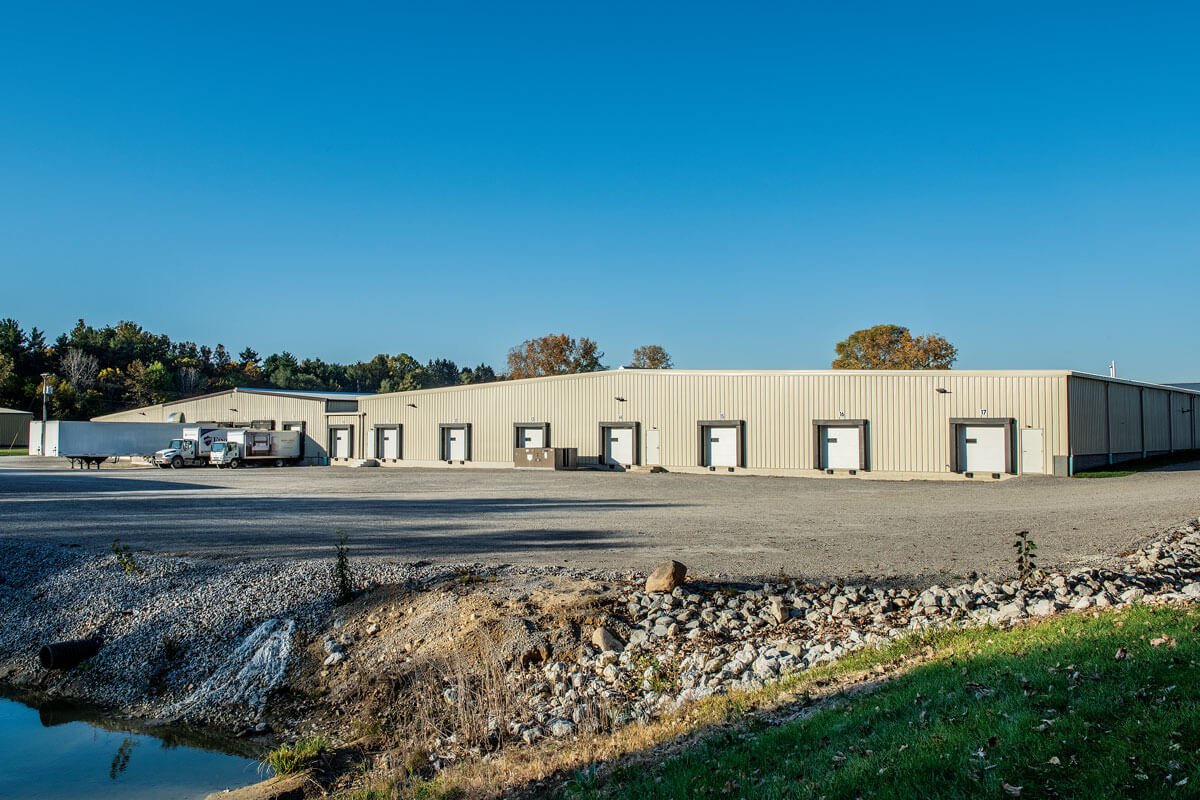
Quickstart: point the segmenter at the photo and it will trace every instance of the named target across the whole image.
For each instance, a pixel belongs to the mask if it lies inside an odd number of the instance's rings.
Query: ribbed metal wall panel
[[[27,447],[29,434],[29,424],[33,419],[32,413],[5,410],[0,412],[0,448],[21,447]]]
[[[1109,452],[1106,429],[1107,414],[1105,400],[1105,384],[1100,381],[1072,376],[1068,379],[1070,450],[1072,455],[1089,454],[1101,454]]]
[[[1142,451],[1142,426],[1141,387],[1111,382],[1108,386],[1109,429],[1109,452],[1118,453],[1128,453]]]
[[[1171,392],[1171,417],[1170,424],[1172,449],[1179,450],[1188,450],[1193,448],[1191,413],[1191,395],[1175,392]]]
[[[594,459],[600,455],[600,422],[639,422],[642,457],[646,430],[660,430],[660,460],[664,466],[693,467],[699,463],[698,420],[745,420],[746,468],[769,470],[813,469],[813,419],[868,419],[868,463],[871,470],[910,472],[944,472],[950,469],[950,418],[955,417],[1015,417],[1017,426],[1046,430],[1047,472],[1054,454],[1067,454],[1066,373],[848,372],[796,373],[705,373],[628,370],[363,397],[360,403],[367,429],[376,424],[403,424],[404,461],[429,462],[439,458],[439,424],[459,422],[472,425],[472,461],[512,462],[513,422],[550,422],[552,446],[577,448],[581,458]]]
[[[1163,390],[1145,389],[1143,394],[1144,414],[1144,426],[1146,443],[1144,449],[1148,451],[1161,451],[1170,449],[1169,412],[1169,393]]]

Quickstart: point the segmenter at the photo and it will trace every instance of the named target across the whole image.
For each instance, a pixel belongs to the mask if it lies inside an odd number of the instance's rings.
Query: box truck
[[[226,441],[230,429],[217,427],[187,426],[182,429],[181,437],[172,439],[165,448],[156,451],[153,461],[161,467],[180,468],[186,466],[207,466],[210,462],[210,455],[213,443]]]
[[[181,437],[184,425],[175,423],[58,421],[53,420],[45,423],[35,421],[30,423],[30,455],[68,458],[83,465],[98,465],[108,458],[129,457],[151,457],[167,442]]]
[[[301,431],[277,431],[246,429],[228,431],[225,441],[214,442],[211,447],[210,458],[211,463],[219,467],[237,468],[248,463],[270,464],[280,466],[296,463],[301,457]]]

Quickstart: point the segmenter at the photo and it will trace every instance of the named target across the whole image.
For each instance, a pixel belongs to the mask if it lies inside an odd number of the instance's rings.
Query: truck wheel
[[[230,469],[235,469],[239,468],[240,464],[240,459],[232,459],[228,465]]]
[[[183,467],[183,460],[180,456],[176,456],[171,460],[170,465],[172,469],[179,469]]]

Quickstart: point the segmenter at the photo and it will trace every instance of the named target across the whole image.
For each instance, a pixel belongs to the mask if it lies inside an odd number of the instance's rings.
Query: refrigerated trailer
[[[132,457],[150,458],[167,443],[182,436],[183,425],[174,423],[152,423],[65,421],[52,420],[45,423],[34,421],[30,423],[29,454],[53,457],[64,457],[83,466],[98,465],[109,458]]]
[[[302,431],[279,431],[242,429],[228,431],[226,441],[212,443],[210,457],[211,463],[219,467],[237,468],[242,465],[256,463],[280,466],[294,464],[300,459]]]

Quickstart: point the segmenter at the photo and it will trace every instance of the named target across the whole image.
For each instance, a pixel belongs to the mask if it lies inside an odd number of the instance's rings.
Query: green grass
[[[0,448],[0,457],[11,456],[24,456],[28,455],[28,450],[25,448]]]
[[[1200,789],[1200,682],[1195,675],[1200,653],[1200,615],[1191,609],[1137,607],[1097,616],[1074,614],[1008,632],[989,629],[948,633],[931,637],[937,655],[869,694],[839,697],[808,719],[772,728],[760,722],[719,732],[680,755],[650,766],[638,762],[616,767],[602,786],[582,773],[563,792],[570,798],[823,798],[1194,797]],[[873,657],[865,652],[854,659],[865,666]],[[1115,658],[1122,647],[1128,657]]]
[[[1171,466],[1196,461],[1200,456],[1194,452],[1183,454],[1172,454],[1156,456],[1122,463],[1111,468],[1101,468],[1076,472],[1074,478],[1104,478],[1123,477],[1145,471],[1167,466]]]
[[[269,753],[263,763],[266,767],[270,767],[276,775],[289,775],[304,769],[314,761],[329,748],[329,741],[324,737],[318,736],[299,740],[293,745],[284,744]]]

